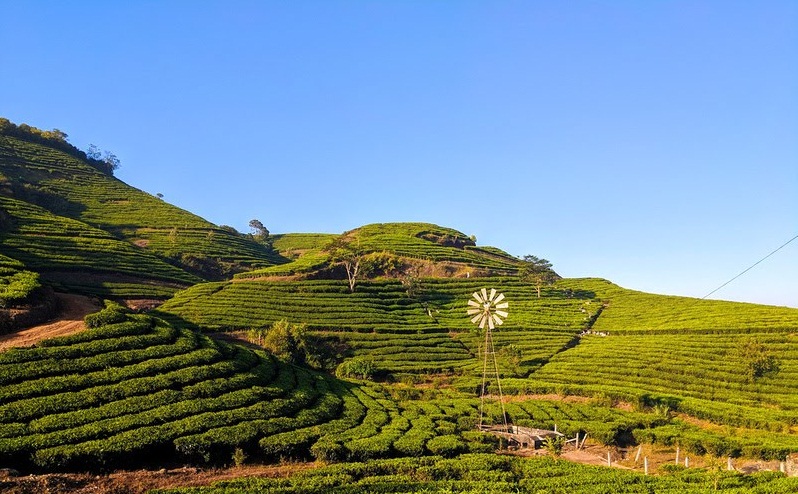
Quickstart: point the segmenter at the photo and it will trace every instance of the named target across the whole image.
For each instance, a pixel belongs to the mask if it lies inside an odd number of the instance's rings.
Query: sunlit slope
[[[329,269],[331,264],[330,244],[335,241],[346,243],[363,255],[366,264],[374,260],[410,271],[420,276],[443,277],[464,277],[474,275],[502,275],[515,274],[520,266],[520,260],[497,248],[476,246],[474,239],[456,230],[428,223],[381,223],[366,225],[339,235],[319,234],[287,234],[275,236],[274,246],[284,256],[293,260],[289,263],[237,275],[241,279],[273,276],[306,275]],[[375,274],[396,274],[379,272]]]
[[[16,260],[28,270],[39,272],[43,280],[69,290],[108,296],[113,295],[122,297],[131,296],[167,297],[178,289],[201,281],[201,279],[101,230],[76,220],[53,214],[41,207],[5,196],[0,196],[0,213],[4,226],[0,234],[0,252]]]
[[[533,286],[511,278],[457,279],[421,279],[419,290],[412,298],[399,280],[376,280],[360,283],[351,294],[345,280],[292,281],[244,281],[201,284],[179,293],[159,309],[169,317],[190,322],[203,327],[224,330],[238,330],[267,326],[281,319],[302,323],[330,338],[344,341],[350,348],[350,356],[369,355],[377,360],[381,368],[393,372],[469,371],[478,366],[477,353],[482,339],[466,316],[466,305],[473,292],[482,288],[499,287],[510,302],[510,317],[494,334],[499,348],[513,343],[523,351],[521,367],[534,367],[567,344],[588,324],[585,307],[599,307],[588,292],[572,291],[568,293],[557,285],[543,291],[539,299]]]
[[[677,409],[715,422],[781,431],[798,424],[798,336],[794,333],[742,333],[628,335],[612,333],[608,336],[588,335],[575,347],[552,357],[549,362],[532,375],[532,380],[538,385],[574,394],[603,395],[646,404],[665,403]],[[743,345],[752,339],[761,344],[765,350],[778,359],[780,366],[778,374],[751,379],[748,365],[750,361],[742,351]]]
[[[593,292],[605,307],[593,326],[593,334],[584,335],[573,348],[555,355],[530,377],[536,388],[576,394],[601,395],[644,404],[664,403],[678,410],[719,423],[768,429],[772,431],[791,430],[798,421],[798,309],[648,294],[624,289],[603,280],[582,280],[579,286]],[[768,365],[773,361],[778,362],[775,370],[760,366],[761,375],[757,375],[757,365]]]
[[[582,282],[580,286],[595,293],[597,298],[606,306],[592,328],[599,331],[661,330],[669,333],[678,330],[694,331],[698,330],[767,331],[798,330],[798,309],[755,304],[652,294],[622,288],[605,280],[595,279]]]
[[[127,315],[112,306],[92,318],[105,324],[76,335],[42,342],[38,347],[0,352],[0,463],[20,470],[91,470],[171,465],[181,463],[228,465],[237,449],[250,460],[275,461],[284,458],[313,458],[324,461],[358,461],[383,457],[432,454],[455,454],[468,451],[493,451],[495,444],[490,437],[473,431],[479,399],[399,404],[379,386],[346,382],[277,360],[265,353],[222,343],[143,315]]]
[[[206,277],[220,276],[248,268],[266,266],[283,260],[253,240],[218,227],[193,214],[171,205],[99,171],[79,159],[53,148],[7,136],[0,136],[0,186],[4,195],[35,204],[57,215],[71,218],[108,232],[116,237]]]
[[[0,462],[15,468],[71,469],[127,467],[144,464],[167,464],[175,461],[228,462],[235,447],[248,448],[248,454],[256,454],[258,440],[283,432],[330,422],[346,413],[347,387],[331,378],[278,362],[264,353],[219,343],[190,331],[179,330],[146,316],[123,315],[105,308],[106,325],[73,336],[42,342],[38,348],[12,350],[0,353]],[[357,421],[364,414],[358,409],[355,414]]]

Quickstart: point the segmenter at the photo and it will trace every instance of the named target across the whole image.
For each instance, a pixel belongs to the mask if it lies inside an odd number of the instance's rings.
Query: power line
[[[780,250],[798,238],[798,234],[764,257],[738,274],[709,293],[701,298],[702,300],[708,297],[721,289],[746,273],[752,269],[756,266],[761,263]]]

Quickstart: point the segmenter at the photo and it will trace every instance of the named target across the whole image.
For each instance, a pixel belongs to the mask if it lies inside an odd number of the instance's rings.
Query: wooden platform
[[[541,447],[547,438],[566,437],[561,433],[556,431],[524,427],[512,425],[481,425],[479,430],[504,438],[507,442],[509,447],[518,448],[532,448],[537,449]]]

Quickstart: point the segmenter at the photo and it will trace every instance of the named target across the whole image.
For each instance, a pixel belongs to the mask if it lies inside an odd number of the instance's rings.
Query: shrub
[[[427,448],[434,454],[446,457],[453,457],[468,450],[467,445],[457,436],[453,434],[448,434],[435,437],[431,439],[427,442]]]
[[[355,357],[344,362],[339,365],[336,370],[336,376],[340,378],[370,379],[377,373],[377,367],[372,359],[363,357]]]
[[[98,312],[87,315],[83,320],[88,328],[96,328],[107,325],[124,322],[127,318],[128,311],[123,307],[115,302],[105,301],[105,308]]]

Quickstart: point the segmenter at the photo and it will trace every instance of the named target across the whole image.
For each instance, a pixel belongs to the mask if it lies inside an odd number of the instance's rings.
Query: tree
[[[340,264],[344,267],[349,284],[350,292],[354,292],[355,286],[359,275],[362,275],[361,266],[365,254],[361,248],[346,237],[343,234],[330,244],[325,250],[330,253],[332,262]]]
[[[377,373],[378,369],[373,360],[365,357],[354,357],[338,365],[336,372],[336,376],[342,378],[353,378],[365,380],[373,377]]]
[[[532,282],[535,286],[538,298],[541,298],[541,290],[543,286],[552,284],[560,278],[558,274],[552,270],[552,264],[548,260],[539,258],[533,255],[525,255],[522,259],[524,264],[519,270],[519,277],[524,281]]]
[[[90,144],[88,149],[86,151],[87,158],[92,160],[99,161],[102,159],[102,154],[100,149],[94,144]]]
[[[303,324],[292,324],[285,320],[281,320],[274,323],[263,338],[262,342],[262,346],[267,350],[279,358],[292,363],[300,363],[304,361],[304,345],[306,334],[306,326]]]
[[[768,352],[763,343],[753,338],[747,338],[740,343],[738,349],[738,353],[745,364],[749,382],[753,382],[757,378],[776,375],[780,370],[780,363],[776,357]]]
[[[295,364],[304,364],[318,370],[332,368],[336,362],[333,346],[321,338],[310,334],[305,323],[299,324],[291,323],[286,320],[275,321],[269,328],[261,327],[250,329],[247,334],[249,341],[262,347],[282,360]]]
[[[115,154],[108,151],[104,151],[102,162],[107,166],[108,171],[112,174],[112,172],[118,169],[120,165],[120,161]]]
[[[268,229],[264,226],[262,222],[257,219],[252,219],[249,223],[249,227],[254,230],[253,235],[258,241],[264,242],[268,240],[270,233]]]
[[[499,351],[500,355],[509,359],[512,364],[517,367],[520,363],[523,356],[523,352],[517,345],[513,344],[509,344],[502,347]]]

